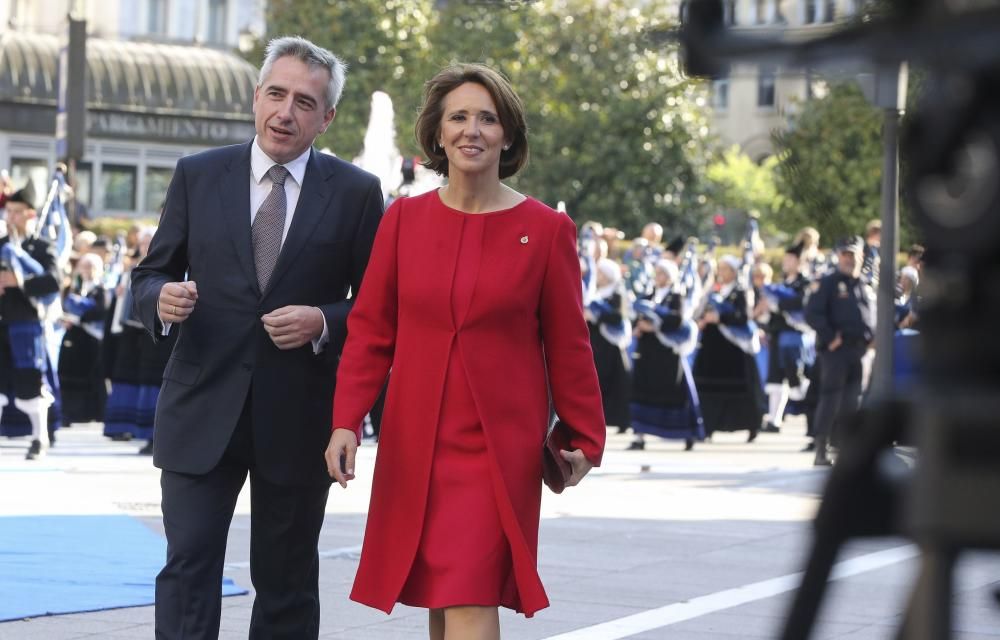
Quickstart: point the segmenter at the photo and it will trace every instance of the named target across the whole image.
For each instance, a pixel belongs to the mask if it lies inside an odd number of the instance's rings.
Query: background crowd
[[[586,310],[609,426],[636,433],[629,449],[644,449],[646,434],[683,440],[688,450],[718,431],[746,431],[752,444],[760,433],[779,432],[787,415],[805,415],[810,441],[803,451],[814,451],[817,466],[832,463],[827,450],[836,451],[838,419],[856,406],[866,389],[874,353],[875,312],[881,229],[878,221],[869,222],[862,236],[843,238],[827,253],[820,248],[820,234],[812,227],[801,228],[790,245],[777,253],[765,249],[755,220],[750,218],[742,246],[735,249],[680,236],[665,243],[662,225],[647,223],[641,235],[626,243],[621,233],[591,221],[582,225],[579,244]],[[898,350],[894,358],[896,385],[903,384],[911,371],[910,355],[918,324],[917,296],[923,252],[921,245],[912,245],[897,278],[895,308]]]
[[[49,194],[37,194],[30,183],[16,189],[5,177],[0,202],[4,210],[0,242],[4,256],[0,269],[5,292],[0,299],[0,330],[4,343],[0,352],[0,384],[4,386],[0,435],[11,437],[31,435],[27,459],[40,458],[56,440],[56,429],[76,423],[103,422],[104,434],[114,440],[147,440],[139,453],[150,454],[154,412],[163,370],[174,342],[169,339],[154,343],[133,315],[128,283],[132,268],[144,257],[156,227],[136,223],[112,237],[71,226],[64,205],[71,195],[58,169]]]
[[[604,400],[605,420],[610,427],[636,433],[630,449],[643,450],[646,434],[681,440],[688,451],[717,431],[746,431],[750,443],[761,433],[779,432],[787,415],[805,415],[810,439],[804,450],[814,451],[816,412],[820,402],[820,362],[830,340],[816,324],[833,311],[815,299],[810,321],[809,303],[824,276],[837,273],[840,256],[857,252],[861,305],[864,317],[857,332],[859,393],[865,390],[873,356],[874,298],[879,268],[880,226],[876,220],[866,225],[862,237],[843,239],[830,250],[822,250],[818,231],[803,227],[784,250],[766,249],[755,220],[751,218],[741,247],[720,247],[716,238],[704,242],[678,235],[665,243],[663,225],[646,223],[641,235],[627,242],[620,231],[592,221],[580,224],[579,242],[585,306]],[[40,457],[56,438],[55,429],[75,423],[103,422],[105,435],[114,440],[145,440],[139,453],[150,454],[154,410],[164,367],[174,343],[169,339],[153,343],[133,316],[128,284],[131,270],[143,257],[156,227],[136,223],[112,237],[72,227],[60,205],[68,194],[66,187],[53,204],[26,187],[18,190],[5,179],[2,200],[26,211],[18,216],[5,206],[3,245],[34,247],[45,263],[40,273],[21,275],[23,289],[45,346],[28,365],[41,388],[18,393],[15,374],[1,376],[9,398],[38,397],[43,411],[25,401],[7,402],[0,418],[0,436],[31,436],[28,458]],[[897,378],[906,379],[910,341],[917,331],[916,304],[923,248],[913,244],[896,278]],[[825,434],[816,462],[825,465],[826,441],[836,445],[836,412],[821,412]],[[33,295],[31,281],[38,278],[59,283]],[[379,404],[367,432],[377,437]],[[25,367],[14,358],[1,365],[13,372]],[[9,337],[9,310],[0,321]]]

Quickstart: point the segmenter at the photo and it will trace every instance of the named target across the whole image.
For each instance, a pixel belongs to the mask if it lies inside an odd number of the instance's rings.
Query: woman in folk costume
[[[98,254],[86,253],[80,257],[74,269],[73,282],[62,303],[65,332],[61,344],[57,369],[59,378],[62,403],[62,420],[64,425],[82,422],[103,421],[105,404],[107,396],[101,347],[109,297],[103,283],[104,263]]]
[[[572,466],[571,486],[601,461],[605,437],[599,387],[583,314],[575,225],[569,217],[501,183],[524,165],[528,152],[523,105],[504,77],[484,65],[461,64],[446,68],[428,82],[416,132],[430,168],[450,178],[442,189],[392,202],[381,223],[364,279],[348,322],[348,335],[339,366],[333,413],[333,431],[326,457],[331,475],[343,486],[352,478],[360,427],[392,368],[385,405],[364,544],[351,598],[389,613],[396,602],[429,609],[430,638],[499,639],[499,605],[530,616],[549,604],[535,566],[542,482],[542,452],[551,406],[572,431],[570,448],[561,454]]]
[[[690,316],[690,305],[680,284],[680,272],[674,260],[662,259],[655,264],[654,293],[649,299],[636,301],[636,347],[633,353],[631,419],[636,438],[628,449],[645,449],[644,433],[667,438],[684,439],[686,450],[691,450],[695,442],[704,439],[704,428],[696,391],[687,358],[697,345],[698,331]]]
[[[701,344],[695,363],[693,372],[707,432],[749,430],[748,443],[756,439],[766,409],[755,354],[759,348],[759,337],[750,316],[753,295],[738,283],[737,275],[741,264],[738,258],[729,255],[719,258],[717,281],[720,289],[709,296],[705,310],[698,321],[701,332]]]
[[[607,258],[603,258],[597,261],[596,276],[596,289],[586,305],[585,314],[590,332],[590,338],[603,401],[605,424],[616,427],[623,431],[630,425],[629,406],[631,391],[630,362],[628,352],[632,339],[632,329],[628,311],[629,299],[624,287],[624,281],[621,268],[617,262]]]
[[[104,353],[108,376],[111,386],[106,405],[103,434],[115,441],[130,441],[136,434],[142,348],[145,341],[151,341],[140,321],[133,317],[130,284],[131,268],[141,260],[152,238],[152,230],[144,230],[139,234],[140,242],[124,267],[114,291],[114,297],[111,304],[110,319],[106,326],[104,342]]]
[[[782,282],[764,286],[762,290],[763,302],[767,307],[766,329],[770,345],[768,372],[765,388],[768,396],[768,411],[764,431],[779,432],[790,400],[795,402],[794,412],[803,413],[799,407],[804,400],[810,382],[805,374],[807,367],[811,366],[815,358],[815,344],[814,333],[804,320],[804,308],[810,282],[802,272],[800,263],[803,245],[798,243],[786,249],[782,261]]]

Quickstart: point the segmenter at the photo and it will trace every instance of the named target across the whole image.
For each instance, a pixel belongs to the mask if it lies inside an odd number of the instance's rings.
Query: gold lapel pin
[[[521,245],[522,244],[527,244],[529,239],[527,235],[525,235],[520,238]]]

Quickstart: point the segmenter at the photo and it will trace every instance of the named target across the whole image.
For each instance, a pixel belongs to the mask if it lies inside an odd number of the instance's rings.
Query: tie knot
[[[285,180],[289,174],[289,172],[283,165],[275,164],[269,169],[267,173],[273,184],[282,185],[284,184]]]

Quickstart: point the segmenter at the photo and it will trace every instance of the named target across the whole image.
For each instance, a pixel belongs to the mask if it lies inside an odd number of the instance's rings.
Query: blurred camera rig
[[[954,569],[958,554],[967,549],[1000,549],[1000,286],[1000,4],[995,0],[894,0],[870,6],[865,16],[833,33],[805,41],[726,30],[722,0],[692,0],[682,6],[682,28],[667,37],[680,41],[682,58],[688,75],[717,77],[734,61],[823,70],[859,62],[890,69],[906,62],[926,73],[917,107],[908,115],[900,147],[905,168],[902,189],[927,247],[921,290],[920,376],[916,387],[904,396],[893,392],[872,399],[846,427],[842,449],[830,476],[815,523],[815,537],[803,580],[783,629],[782,640],[803,640],[811,634],[839,548],[852,537],[902,535],[914,541],[921,551],[920,573],[896,637],[903,640],[942,640],[951,637]],[[915,444],[915,452],[899,446],[901,442]]]

